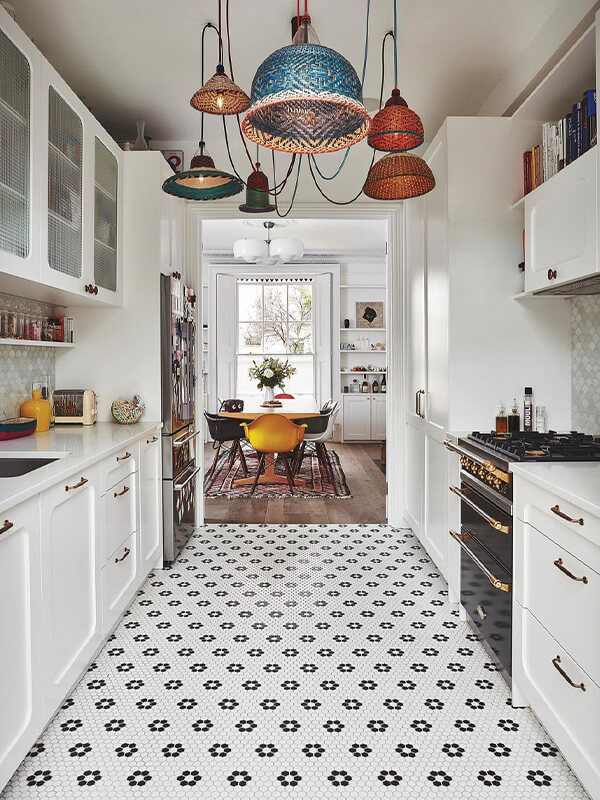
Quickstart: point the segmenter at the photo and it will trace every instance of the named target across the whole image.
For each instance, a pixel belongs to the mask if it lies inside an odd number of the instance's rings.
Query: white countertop
[[[141,421],[132,425],[123,425],[107,422],[99,422],[92,426],[60,425],[45,433],[38,433],[25,437],[0,442],[0,459],[8,457],[55,458],[59,460],[22,476],[7,478],[0,477],[0,513],[48,488],[64,478],[121,449],[128,443],[146,435],[158,427],[162,427],[162,423]]]
[[[595,462],[531,463],[511,462],[510,469],[517,477],[521,476],[545,489],[557,492],[561,497],[589,513],[600,516],[600,462]]]

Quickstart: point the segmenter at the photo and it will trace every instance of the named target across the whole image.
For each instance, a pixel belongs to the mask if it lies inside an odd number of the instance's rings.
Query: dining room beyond
[[[288,220],[263,228],[263,221],[229,219],[202,221],[202,394],[204,413],[204,505],[206,522],[291,523],[381,523],[386,521],[386,441],[385,428],[388,387],[386,325],[386,223],[381,220]]]

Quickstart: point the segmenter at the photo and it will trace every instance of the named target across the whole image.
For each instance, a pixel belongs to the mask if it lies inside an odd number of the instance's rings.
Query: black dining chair
[[[305,424],[305,438],[300,445],[296,449],[293,460],[293,473],[297,474],[302,464],[303,460],[309,453],[315,452],[322,466],[329,475],[331,469],[325,448],[320,444],[311,444],[309,448],[309,452],[306,452],[306,445],[320,438],[327,430],[330,418],[333,408],[330,409],[320,412],[319,416],[309,417],[293,421],[297,424]]]
[[[214,458],[207,477],[213,477],[219,456],[222,450],[230,453],[228,464],[230,470],[232,468],[238,455],[245,475],[248,476],[248,469],[241,442],[245,437],[245,433],[238,420],[223,417],[204,411],[204,415],[206,420],[209,432],[213,440]]]

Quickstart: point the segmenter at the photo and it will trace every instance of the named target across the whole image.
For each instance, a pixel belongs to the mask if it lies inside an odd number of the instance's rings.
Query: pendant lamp
[[[199,150],[192,159],[189,170],[172,175],[164,181],[162,188],[165,193],[186,199],[201,201],[215,200],[235,195],[241,192],[244,186],[243,182],[235,176],[216,168],[213,160],[204,150],[204,143],[202,140],[199,144]]]
[[[390,153],[375,163],[371,168],[363,189],[365,195],[378,200],[401,200],[416,197],[427,193],[435,187],[435,179],[431,170],[425,161],[417,156],[405,153]]]
[[[362,88],[360,80],[352,65],[337,51],[321,45],[313,31],[309,14],[305,14],[291,45],[279,49],[266,58],[255,73],[251,93],[251,106],[243,122],[243,131],[250,140],[269,149],[301,154],[332,152],[355,144],[367,135],[370,118],[362,102]]]
[[[375,149],[388,152],[397,152],[410,150],[422,144],[424,139],[424,132],[423,125],[419,116],[409,108],[405,100],[401,97],[398,89],[394,88],[391,96],[383,108],[373,118],[368,136],[368,144]]]
[[[275,210],[275,206],[271,204],[268,192],[268,178],[260,169],[260,164],[257,160],[255,169],[247,179],[246,190],[246,202],[239,206],[239,210],[245,213],[266,213]]]
[[[239,114],[247,110],[250,105],[250,99],[244,91],[228,77],[222,64],[218,64],[215,73],[191,98],[190,105],[199,111],[216,115],[232,115]]]
[[[237,259],[262,266],[272,266],[282,263],[286,264],[302,259],[304,252],[304,242],[299,239],[283,237],[272,240],[270,235],[273,228],[284,224],[268,220],[262,223],[267,233],[267,240],[245,238],[236,240],[233,244],[233,255]]]

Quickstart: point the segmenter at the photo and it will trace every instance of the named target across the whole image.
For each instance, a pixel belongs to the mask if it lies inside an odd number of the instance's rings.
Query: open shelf
[[[350,328],[341,327],[340,332],[350,331],[351,332],[359,332],[366,333],[367,331],[376,332],[385,332],[387,328],[364,328],[348,327]]]
[[[360,350],[356,349],[348,350],[340,349],[340,353],[345,354],[384,354],[387,352],[385,349],[373,350]]]
[[[387,369],[383,369],[381,370],[371,370],[373,371],[365,370],[340,370],[340,374],[347,375],[354,375],[358,376],[363,375],[370,375],[387,374]]]
[[[75,347],[75,343],[57,342],[51,341],[31,340],[4,338],[0,338],[0,345],[21,346],[49,347],[56,348],[71,348]]]
[[[345,289],[349,290],[354,289],[368,291],[370,290],[375,291],[386,291],[386,285],[358,284],[340,284],[340,289]]]
[[[533,196],[537,192],[545,187],[552,184],[556,177],[567,171],[575,164],[581,165],[582,160],[595,158],[595,156],[597,145],[594,145],[588,150],[561,170],[533,189],[509,207],[511,209],[515,209],[524,204],[525,198]]]

